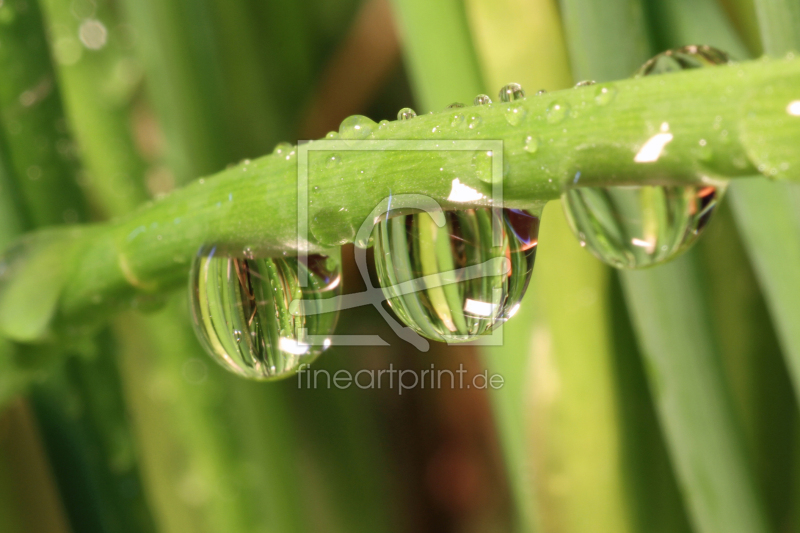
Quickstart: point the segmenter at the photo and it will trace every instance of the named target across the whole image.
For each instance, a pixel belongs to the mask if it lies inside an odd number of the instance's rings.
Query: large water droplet
[[[516,100],[525,99],[525,92],[521,85],[517,83],[512,83],[503,87],[499,92],[499,97],[502,102],[510,102]]]
[[[562,202],[570,226],[583,245],[598,258],[616,268],[643,268],[668,261],[687,249],[694,243],[708,222],[725,189],[725,183],[682,186],[625,186],[602,188],[572,187],[562,195]],[[636,76],[647,76],[720,64],[728,62],[727,54],[707,46],[689,46],[662,53],[650,60],[637,72]],[[707,160],[712,156],[705,140],[700,140],[697,152],[698,159]],[[598,104],[604,105],[606,97],[601,88],[595,97]],[[653,163],[659,154],[634,160],[647,164]],[[654,137],[668,142],[673,136],[667,137],[662,125],[662,132]]]
[[[225,368],[244,377],[260,380],[276,379],[288,376],[299,370],[301,365],[310,363],[331,344],[330,340],[338,315],[329,299],[341,293],[339,257],[308,256],[308,267],[299,264],[297,258],[264,258],[256,259],[227,255],[210,246],[201,250],[193,263],[190,280],[190,295],[197,336],[208,353]],[[303,312],[294,315],[288,310],[292,300],[304,300]],[[307,287],[300,287],[300,275],[308,278]]]
[[[562,197],[563,206],[570,226],[583,245],[598,258],[616,268],[643,268],[667,261],[688,248],[696,239],[707,224],[720,196],[718,187],[700,185],[687,187],[675,186],[618,187],[600,188],[570,188]]]
[[[411,119],[416,117],[417,113],[412,109],[408,107],[399,110],[397,115],[397,119],[402,121]]]
[[[404,323],[425,337],[450,342],[466,342],[488,332],[495,326],[514,314],[527,287],[533,267],[538,236],[539,217],[523,211],[503,210],[503,220],[496,219],[491,209],[481,209],[445,212],[445,225],[439,228],[427,213],[402,215],[383,220],[375,229],[375,260],[379,281],[391,308]],[[492,248],[493,220],[502,230],[502,246]]]
[[[354,115],[345,119],[340,125],[339,134],[341,139],[350,140],[358,140],[367,138],[377,127],[376,123],[367,117],[360,115]]]

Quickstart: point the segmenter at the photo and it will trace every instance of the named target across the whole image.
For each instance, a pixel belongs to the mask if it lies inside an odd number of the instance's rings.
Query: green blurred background
[[[746,533],[800,531],[800,449],[796,385],[800,379],[800,195],[796,189],[755,178],[734,184],[705,236],[691,252],[667,265],[643,272],[618,274],[594,259],[573,238],[555,201],[545,208],[533,281],[519,313],[504,329],[504,347],[436,346],[422,354],[396,339],[377,314],[365,308],[344,312],[337,333],[379,333],[392,347],[331,348],[315,365],[328,370],[458,368],[501,373],[506,383],[500,390],[452,389],[375,390],[299,389],[295,379],[269,384],[249,382],[227,373],[205,356],[193,335],[185,293],[141,298],[94,337],[76,344],[22,345],[0,339],[0,532],[157,532],[170,533],[329,532],[649,532]],[[739,59],[790,52],[800,39],[800,0],[0,0],[0,249],[34,228],[111,219],[235,162],[269,153],[278,142],[322,137],[352,113],[390,121],[403,106],[427,113],[518,81],[529,91],[566,89],[580,79],[624,79],[658,51],[689,44],[714,44]],[[349,247],[344,249],[346,292],[363,290]]]

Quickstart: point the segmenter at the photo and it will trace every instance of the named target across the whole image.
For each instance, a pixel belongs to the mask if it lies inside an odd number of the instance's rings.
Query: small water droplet
[[[504,115],[505,118],[508,123],[513,126],[517,126],[521,124],[525,117],[527,112],[524,106],[520,102],[515,104],[510,104],[506,109]]]
[[[276,145],[272,153],[279,156],[284,156],[288,154],[293,151],[294,147],[290,144],[286,142],[281,142]],[[245,160],[248,162],[245,164],[249,164],[249,160]]]
[[[470,129],[474,129],[479,128],[482,122],[482,117],[479,115],[471,115],[468,120],[468,128]]]
[[[345,119],[340,125],[339,134],[341,139],[350,140],[358,140],[365,139],[377,128],[377,124],[366,116],[358,115],[354,115]]]
[[[387,120],[381,120],[379,123],[379,130],[383,130],[387,129],[391,126],[391,122]]]
[[[569,105],[563,102],[557,101],[550,104],[547,109],[546,114],[546,118],[548,123],[553,124],[557,124],[563,121],[567,116],[569,112]]]
[[[339,133],[335,131],[331,131],[327,133],[325,137],[327,139],[338,139],[339,137]]]
[[[409,120],[417,116],[416,112],[412,109],[408,107],[399,110],[397,115],[397,119],[402,121]]]
[[[616,97],[617,91],[616,87],[610,86],[600,86],[597,90],[595,94],[595,102],[600,106],[604,106],[611,102]]]
[[[331,169],[336,167],[340,165],[342,161],[342,157],[338,154],[332,154],[326,158],[326,168]]]
[[[440,229],[426,213],[390,217],[379,223],[375,230],[375,261],[379,282],[390,306],[404,323],[421,335],[431,339],[452,342],[465,342],[487,333],[495,326],[513,315],[527,288],[533,268],[538,240],[539,216],[524,211],[504,210],[502,220],[494,220],[493,209],[481,208],[445,212],[446,224]],[[397,285],[422,278],[433,281],[416,292],[402,293]],[[502,224],[504,246],[492,247],[492,223]]]
[[[544,89],[539,89],[535,94],[536,96],[540,96],[545,94],[548,92]]]
[[[594,85],[596,84],[596,81],[592,80],[582,80],[584,81],[580,81],[575,84],[574,88],[579,88]]]
[[[536,153],[539,148],[539,141],[535,136],[529,135],[524,138],[524,149],[529,153]]]
[[[655,56],[649,60],[636,72],[635,77],[647,76],[718,65],[730,63],[730,57],[726,52],[706,45],[698,46],[692,45],[672,50],[668,50]]]
[[[312,362],[329,344],[315,341],[321,336],[327,337],[334,329],[338,313],[329,299],[341,293],[339,257],[309,256],[307,267],[299,264],[296,258],[265,258],[249,259],[223,254],[214,247],[205,247],[197,256],[192,267],[190,282],[190,296],[196,333],[205,350],[226,369],[249,379],[270,380],[290,376],[304,364]],[[289,309],[294,300],[304,300],[303,306],[294,312]],[[308,278],[308,286],[301,288],[298,283],[301,275]]]
[[[482,94],[479,95],[477,95],[473,101],[473,104],[476,106],[488,105],[492,103],[491,99],[488,95]]]
[[[465,117],[463,113],[456,113],[452,118],[451,123],[451,127],[457,127],[461,125],[464,121]]]
[[[512,83],[507,85],[500,89],[499,93],[499,97],[502,102],[510,102],[516,100],[525,99],[525,92],[521,85],[517,83]]]
[[[465,107],[465,104],[459,102],[455,102],[448,105],[446,109],[452,109],[461,108]]]

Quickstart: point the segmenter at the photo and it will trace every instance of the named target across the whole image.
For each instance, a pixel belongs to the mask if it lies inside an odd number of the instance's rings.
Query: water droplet
[[[376,128],[377,124],[367,117],[360,115],[354,115],[345,119],[340,125],[339,134],[341,139],[350,140],[358,140],[367,138]]]
[[[540,96],[545,94],[548,92],[544,89],[539,89],[535,94],[536,96]]]
[[[726,64],[730,62],[728,54],[718,49],[705,45],[699,46],[691,45],[661,53],[646,62],[636,73],[636,77],[647,76],[718,65]]]
[[[526,152],[533,153],[537,153],[539,146],[539,141],[535,136],[529,135],[524,138],[524,148]]]
[[[465,104],[459,102],[455,102],[447,106],[447,109],[452,109],[461,108],[465,107]]]
[[[326,168],[331,169],[336,167],[340,165],[342,161],[342,157],[338,154],[332,154],[326,158]]]
[[[375,229],[375,262],[380,284],[390,306],[402,321],[421,335],[432,339],[453,342],[465,342],[487,333],[496,325],[508,319],[515,311],[527,287],[533,268],[538,237],[539,217],[523,211],[504,210],[502,220],[496,219],[492,209],[480,209],[445,212],[445,226],[439,228],[427,213],[395,216],[384,220]],[[502,229],[502,247],[491,247],[493,219]],[[407,291],[408,283],[419,291]]]
[[[580,187],[567,190],[562,196],[562,202],[570,227],[579,239],[596,257],[616,268],[643,268],[668,261],[687,249],[697,238],[708,222],[721,196],[722,189],[707,185],[695,185],[687,187],[675,186],[613,187],[605,188]]]
[[[504,116],[506,120],[510,125],[515,126],[520,125],[525,117],[527,112],[524,106],[520,103],[516,103],[508,106],[505,111]]]
[[[456,113],[453,117],[451,121],[451,127],[457,127],[461,125],[464,122],[465,118],[464,114],[460,113]]]
[[[225,368],[244,377],[259,380],[277,379],[291,375],[303,365],[312,362],[330,343],[319,339],[327,339],[334,329],[338,314],[329,299],[341,293],[338,257],[308,256],[308,267],[299,264],[296,258],[270,258],[248,259],[224,254],[211,247],[202,249],[193,263],[190,281],[190,294],[196,333],[205,350]],[[293,314],[289,305],[295,300],[305,301],[301,310]],[[308,277],[308,287],[299,287],[300,275]]]
[[[339,133],[335,131],[331,131],[327,133],[325,137],[327,139],[338,139],[339,137]]]
[[[574,88],[578,88],[583,87],[594,85],[596,84],[596,81],[592,80],[582,80],[584,81],[580,81],[575,84]]]
[[[550,104],[547,109],[546,114],[547,122],[551,124],[557,124],[563,121],[567,116],[569,112],[569,105],[563,102],[557,101]]]
[[[597,89],[595,96],[595,102],[600,106],[604,106],[611,102],[615,97],[617,93],[617,89],[612,86],[602,86]]]
[[[281,142],[276,145],[272,153],[279,156],[285,156],[294,150],[294,147],[290,144],[286,142]],[[246,164],[250,164],[248,159]]]
[[[482,121],[482,117],[479,115],[471,115],[468,120],[468,128],[471,129],[475,129],[479,127],[481,125]]]
[[[491,99],[488,95],[482,94],[479,95],[477,95],[473,101],[473,104],[476,106],[487,105],[492,103]]]
[[[399,110],[397,115],[397,119],[402,121],[409,120],[416,117],[417,113],[412,109],[408,107]]]
[[[502,102],[510,102],[516,100],[525,99],[525,92],[521,85],[517,83],[512,83],[503,87],[499,92],[499,97]]]
[[[391,122],[387,120],[381,120],[379,123],[379,130],[383,130],[387,129],[391,126]]]
[[[690,247],[706,226],[725,190],[725,184],[718,185],[662,186],[574,187],[567,189],[562,196],[562,202],[570,226],[583,245],[604,262],[618,268],[643,268],[668,261]],[[637,72],[637,76],[648,76],[720,64],[728,62],[727,54],[707,46],[689,46],[662,53],[650,60]],[[661,126],[661,132],[652,137],[648,143],[656,139],[659,150],[673,138],[666,123]],[[704,139],[698,143],[699,156],[711,158],[710,149]],[[656,161],[657,157],[640,157],[641,149],[635,160],[647,165]]]

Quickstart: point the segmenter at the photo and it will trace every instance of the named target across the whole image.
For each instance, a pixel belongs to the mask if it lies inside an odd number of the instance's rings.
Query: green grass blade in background
[[[596,77],[609,80],[627,77],[640,66],[651,54],[651,45],[645,20],[645,12],[639,0],[584,1],[578,0],[559,0],[563,19],[573,76],[577,80],[592,79]]]
[[[691,521],[700,533],[742,531],[755,532],[768,530],[760,497],[752,481],[744,445],[737,424],[712,336],[706,328],[696,326],[696,319],[707,325],[706,306],[695,282],[697,271],[690,257],[683,257],[672,263],[648,271],[620,273],[644,359],[651,390]],[[583,62],[589,70],[580,74],[600,81],[629,76],[644,59],[648,47],[608,39],[607,28],[597,19],[584,18],[581,24],[567,24],[567,40],[581,43],[573,46],[594,59]],[[632,8],[630,1],[617,2],[638,15],[635,23],[641,25],[638,31],[644,32],[644,16],[641,8]],[[685,311],[669,300],[661,300],[668,295],[685,306]],[[610,8],[608,2],[595,2],[598,10]],[[618,56],[629,57],[625,64]],[[621,6],[618,11],[631,13]],[[576,9],[584,3],[575,1]]]
[[[26,205],[21,216],[37,226],[76,222],[83,212],[84,204],[75,179],[63,180],[65,173],[71,176],[75,165],[68,152],[68,134],[55,77],[51,65],[46,41],[42,38],[41,17],[36,3],[22,0],[9,0],[0,5],[0,39],[3,43],[0,53],[0,69],[3,73],[0,83],[0,117],[3,122],[10,166],[18,177],[17,184]]]
[[[456,0],[393,0],[404,49],[404,54],[417,100],[421,107],[418,112],[439,111],[454,102],[471,103],[474,97],[484,91],[484,87],[469,30],[463,4]]]
[[[759,495],[746,460],[745,448],[727,393],[722,370],[711,335],[708,311],[701,297],[702,289],[691,254],[660,268],[657,278],[648,271],[628,273],[622,278],[632,315],[644,353],[652,389],[693,524],[699,532],[748,532],[769,531]]]
[[[114,216],[131,210],[147,199],[144,183],[145,166],[134,148],[133,130],[130,118],[130,102],[141,77],[141,70],[131,53],[131,37],[116,21],[109,2],[104,0],[83,4],[76,9],[71,2],[60,0],[43,0],[41,4],[48,27],[57,75],[71,129],[79,145],[78,149],[87,174],[83,180],[90,182],[86,189],[94,207],[106,216]]]

